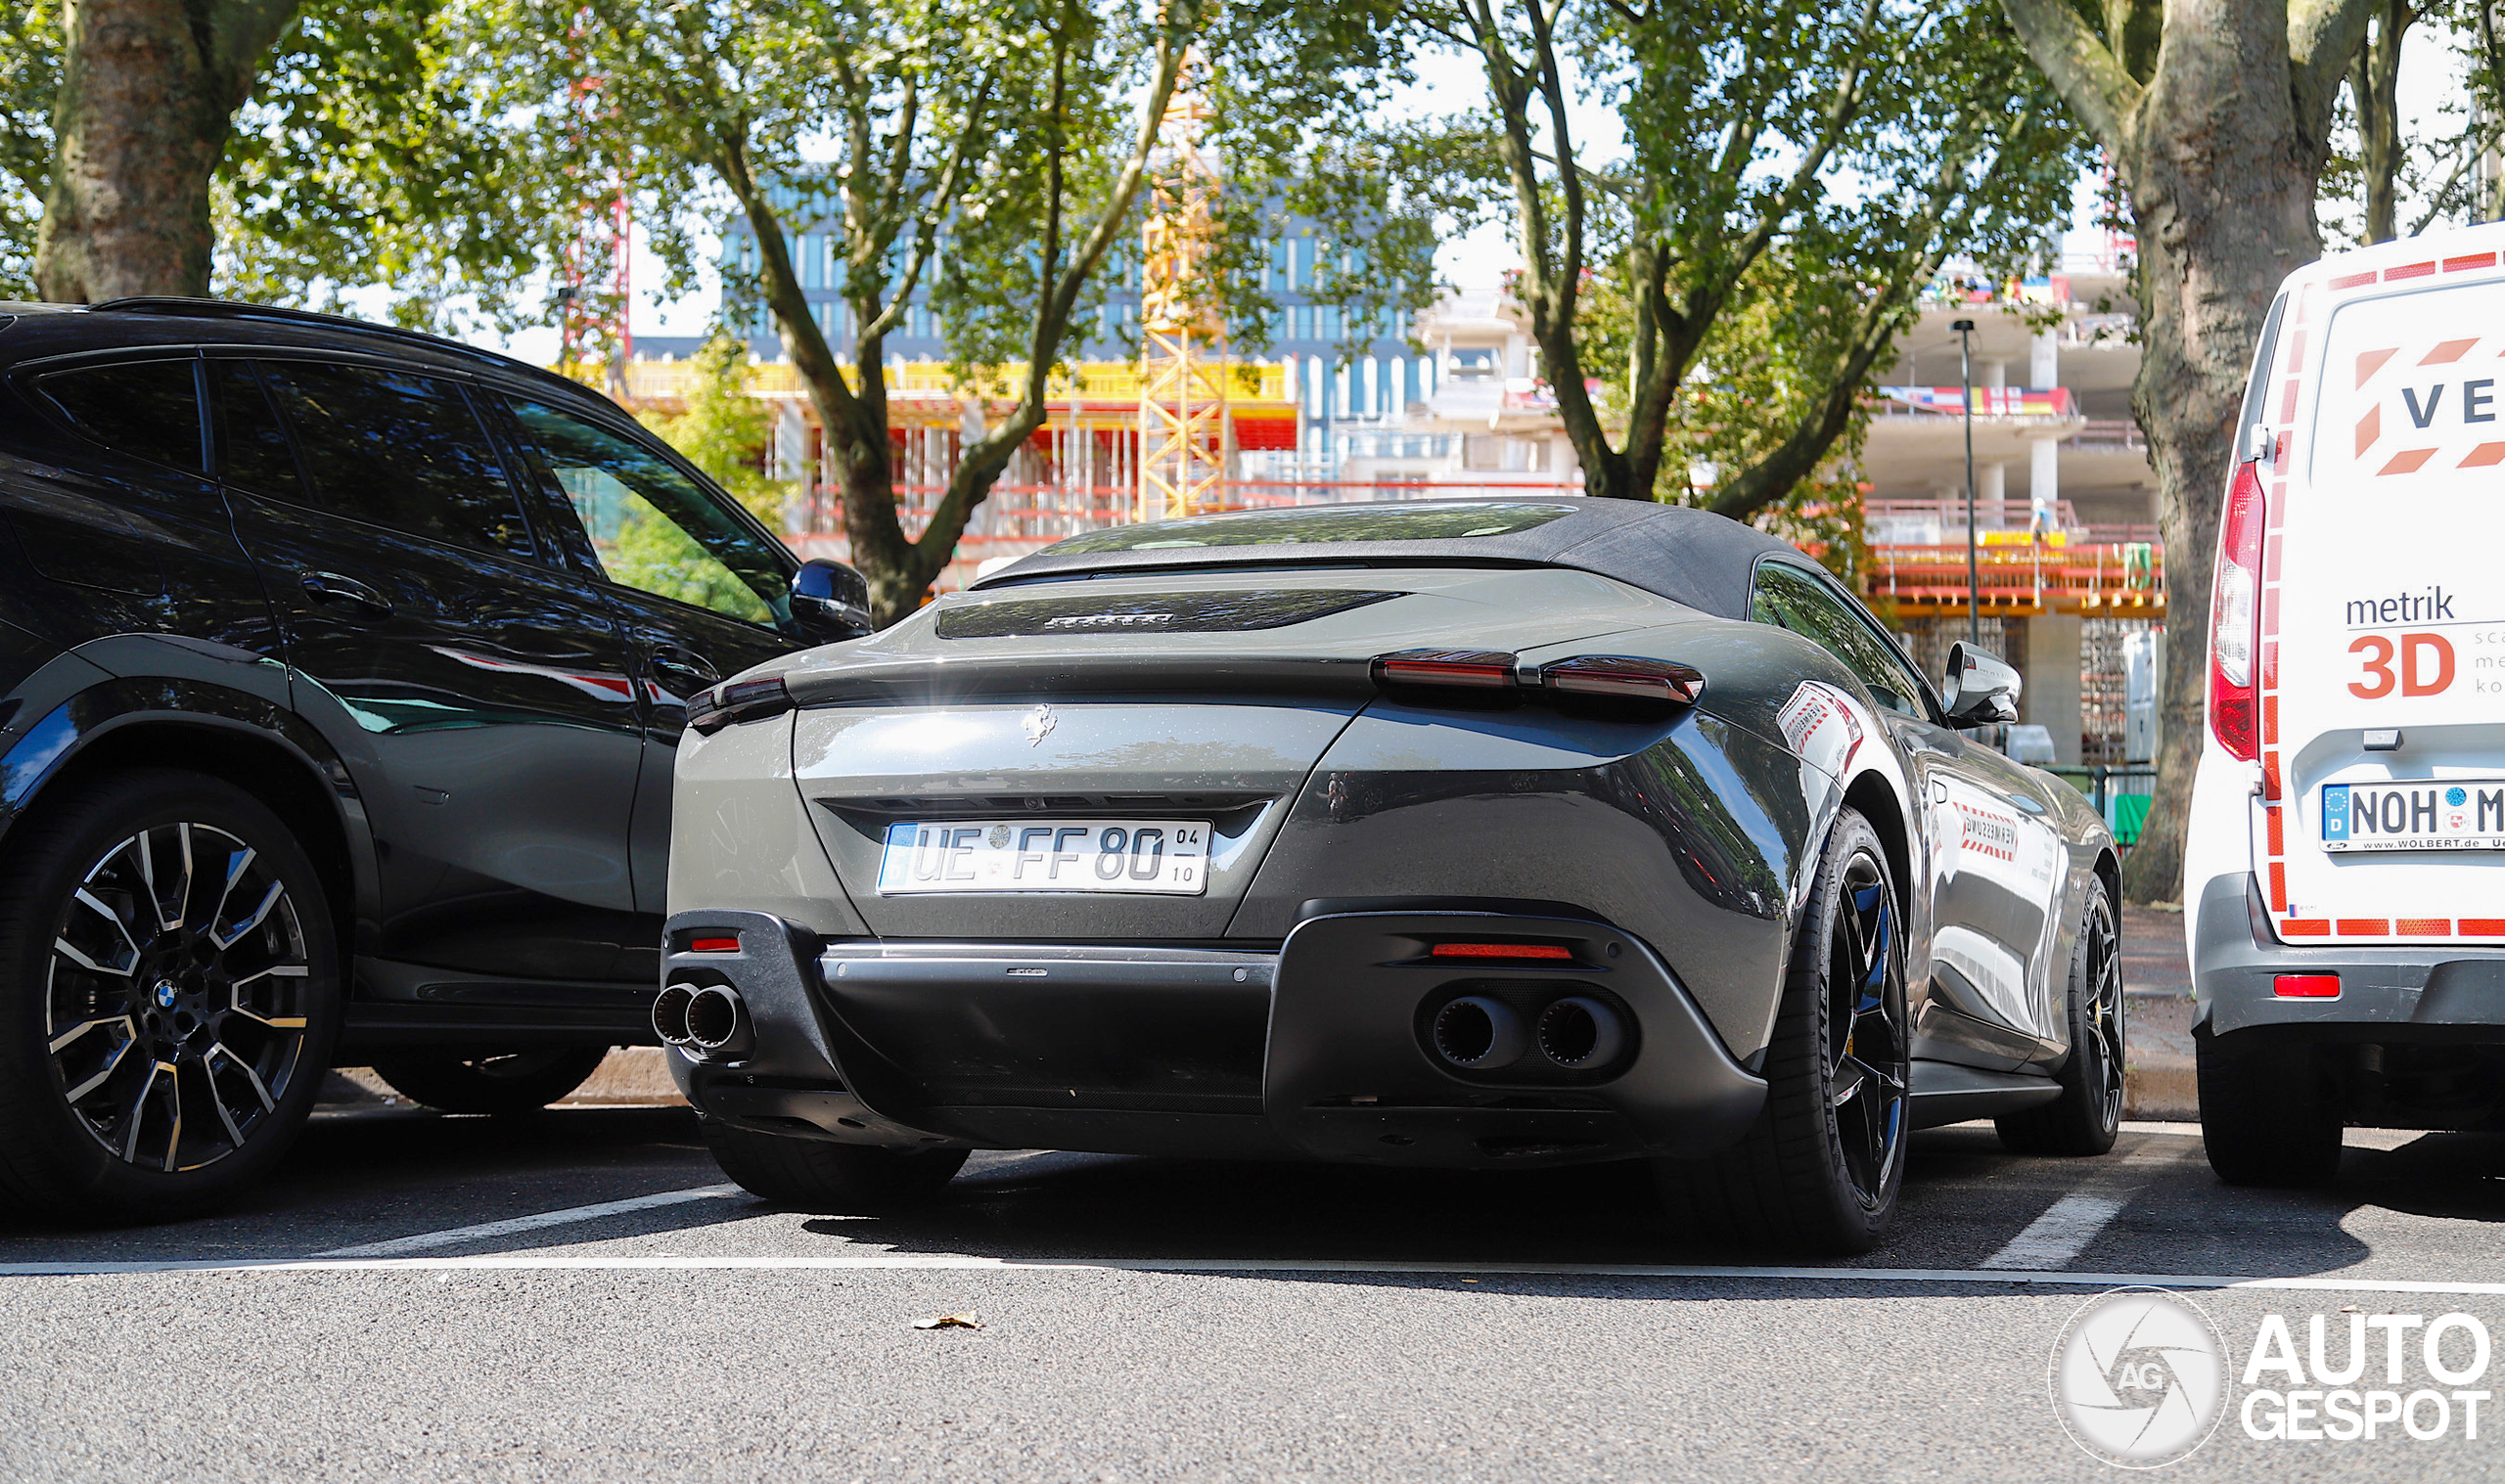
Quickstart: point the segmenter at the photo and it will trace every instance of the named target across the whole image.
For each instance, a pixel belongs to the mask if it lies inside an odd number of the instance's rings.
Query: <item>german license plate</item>
[[[878,887],[881,894],[970,892],[1065,892],[1204,894],[1211,831],[1207,821],[1027,819],[1012,821],[897,823],[889,827],[885,837]]]
[[[2328,852],[2413,849],[2505,849],[2505,779],[2487,778],[2323,786],[2321,803],[2323,845]]]

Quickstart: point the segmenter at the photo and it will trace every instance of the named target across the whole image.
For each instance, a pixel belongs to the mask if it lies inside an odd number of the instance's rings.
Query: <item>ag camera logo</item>
[[[2202,1446],[2213,1433],[2224,1414],[2229,1363],[2220,1333],[2205,1312],[2181,1296],[2155,1288],[2124,1288],[2103,1294],[2081,1307],[2065,1327],[2054,1347],[2049,1375],[2053,1406],[2066,1431],[2084,1451],[2118,1467],[2153,1468],[2178,1462]]]

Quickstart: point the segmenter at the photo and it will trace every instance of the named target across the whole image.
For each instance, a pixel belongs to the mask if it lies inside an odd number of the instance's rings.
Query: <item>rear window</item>
[[[1208,516],[1112,528],[1071,537],[1045,550],[1057,556],[1173,549],[1387,541],[1422,542],[1503,535],[1533,528],[1571,514],[1571,507],[1544,504],[1419,504],[1400,508],[1317,506]]]
[[[193,361],[161,359],[85,367],[45,376],[36,382],[36,389],[78,433],[110,449],[195,472],[202,472],[202,435]]]

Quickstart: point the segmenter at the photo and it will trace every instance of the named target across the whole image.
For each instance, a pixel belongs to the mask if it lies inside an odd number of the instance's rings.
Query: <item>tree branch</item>
[[[2339,88],[2363,39],[2377,0],[2290,0],[2288,26],[2291,92],[2299,134],[2318,152],[2327,149],[2330,123]],[[2003,0],[2014,10],[2019,4],[2044,4],[2048,0]]]
[[[2128,121],[2144,91],[2107,45],[2065,0],[2002,0],[2003,10],[2029,55],[2118,166],[2127,155]],[[2333,0],[2335,4],[2364,5],[2368,0]]]

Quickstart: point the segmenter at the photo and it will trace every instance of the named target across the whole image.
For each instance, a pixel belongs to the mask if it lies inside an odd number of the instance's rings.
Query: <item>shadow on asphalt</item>
[[[1660,1208],[1643,1171],[1624,1165],[1516,1172],[1393,1171],[1040,1153],[970,1168],[937,1205],[884,1217],[810,1218],[803,1231],[902,1251],[1037,1258],[1217,1258],[1748,1264],[1803,1262],[1799,1255],[1696,1241]],[[2426,1134],[2391,1150],[2352,1147],[2335,1185],[2313,1192],[2248,1191],[2219,1184],[2193,1147],[2141,1183],[2110,1162],[2022,1158],[2003,1153],[1987,1129],[1945,1129],[1917,1138],[1897,1228],[1883,1248],[1836,1267],[1974,1268],[2070,1191],[2114,1176],[2134,1195],[2121,1216],[2069,1266],[2081,1270],[2295,1277],[2355,1269],[2377,1254],[2351,1228],[2358,1213],[2380,1210],[2451,1222],[2505,1223],[2505,1136]],[[2491,1233],[2453,1233],[2461,1250],[2436,1255],[2477,1258],[2494,1242]],[[2191,1135],[2135,1135],[2146,1148]]]
[[[901,1253],[1068,1260],[1177,1258],[1744,1265],[1801,1261],[1796,1255],[1696,1241],[1675,1229],[1642,1169],[1626,1165],[1458,1173],[1043,1152],[979,1154],[936,1204],[894,1215],[802,1219],[799,1234]],[[1916,1136],[1898,1227],[1886,1247],[1844,1266],[1974,1268],[2067,1192],[2112,1176],[2135,1191],[2120,1219],[2071,1266],[2083,1270],[2300,1276],[2354,1268],[2374,1253],[2349,1228],[2358,1213],[2379,1210],[2451,1223],[2505,1223],[2505,1135],[2423,1135],[2390,1149],[2351,1146],[2338,1184],[2319,1192],[2242,1191],[2216,1183],[2185,1134],[2126,1134],[2125,1149],[2174,1145],[2186,1157],[2134,1177],[2113,1160],[2029,1159],[2005,1153],[1987,1128],[1963,1126]],[[0,1213],[0,1257],[36,1258],[112,1245],[123,1252],[303,1252],[722,1181],[684,1108],[567,1108],[510,1120],[370,1108],[317,1118],[276,1178],[223,1214],[192,1222],[106,1235]],[[578,1231],[525,1233],[446,1249],[466,1255],[527,1251],[571,1241],[691,1234],[771,1210],[760,1202],[737,1200],[647,1210]],[[2475,1252],[2493,1243],[2493,1233],[2451,1231]],[[806,1239],[776,1250],[809,1252]]]
[[[647,1190],[713,1183],[723,1178],[702,1146],[691,1111],[683,1107],[550,1108],[520,1117],[452,1116],[409,1107],[318,1113],[271,1177],[215,1214],[190,1221],[122,1228],[122,1236],[219,1234],[250,1229],[310,1233],[327,1241],[332,1227],[359,1209],[443,1202],[435,1227],[473,1223],[631,1193],[615,1189],[620,1172],[647,1173]],[[0,1204],[0,1256],[12,1255],[7,1238],[102,1232]],[[503,1196],[498,1208],[484,1209],[477,1193],[490,1186]]]

